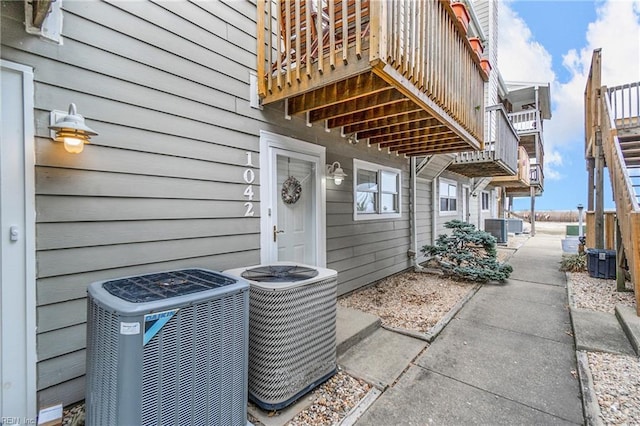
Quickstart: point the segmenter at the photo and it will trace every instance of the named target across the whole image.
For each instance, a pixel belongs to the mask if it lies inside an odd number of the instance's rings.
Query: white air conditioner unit
[[[257,405],[266,410],[278,410],[287,406],[332,376],[336,370],[336,314],[337,272],[329,269],[290,263],[278,263],[224,271],[229,274],[247,279],[250,284],[249,359],[249,396]]]
[[[202,269],[185,269],[92,283],[88,289],[86,399],[86,421],[88,425],[247,425],[247,370],[249,285],[245,280]]]

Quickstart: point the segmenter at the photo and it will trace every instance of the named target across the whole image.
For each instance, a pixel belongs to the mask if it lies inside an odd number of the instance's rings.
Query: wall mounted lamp
[[[51,137],[58,142],[63,142],[66,151],[72,153],[79,153],[83,151],[84,143],[89,143],[90,137],[99,134],[87,126],[84,121],[84,117],[77,113],[75,104],[70,103],[68,113],[61,111],[51,111],[50,116],[50,124],[49,129],[56,133]]]
[[[330,165],[326,165],[327,171],[327,177],[333,179],[336,185],[341,185],[342,181],[347,175],[341,167],[340,163],[336,161]]]

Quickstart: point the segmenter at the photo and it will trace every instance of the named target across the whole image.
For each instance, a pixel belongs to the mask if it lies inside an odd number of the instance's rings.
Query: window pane
[[[440,181],[439,186],[439,192],[441,197],[449,195],[448,194],[448,192],[449,184],[444,182]]]
[[[383,171],[381,174],[382,175],[381,182],[382,191],[387,192],[398,193],[398,174]]]
[[[449,197],[454,198],[458,197],[457,196],[457,186],[455,185],[451,185],[450,183],[448,193]]]
[[[449,202],[449,211],[456,211],[457,209],[457,200],[455,199],[450,199]]]
[[[357,187],[358,191],[377,191],[377,172],[367,170],[359,169],[357,173]]]
[[[397,205],[397,194],[382,194],[381,197],[382,204],[380,213],[394,213],[398,212]]]
[[[446,198],[440,198],[440,211],[448,211],[448,202],[447,204],[448,199]]]
[[[376,213],[376,196],[377,194],[369,192],[361,192],[359,190],[356,194],[356,209],[358,213]]]

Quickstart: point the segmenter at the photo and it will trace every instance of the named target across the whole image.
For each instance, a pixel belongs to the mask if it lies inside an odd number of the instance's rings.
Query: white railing
[[[538,110],[530,110],[513,113],[509,113],[509,118],[513,126],[518,133],[519,134],[523,133],[527,133],[537,131],[541,131],[541,124],[539,118]]]
[[[640,81],[634,83],[626,84],[610,88],[607,91],[611,114],[616,124],[616,129],[621,129],[640,126]]]

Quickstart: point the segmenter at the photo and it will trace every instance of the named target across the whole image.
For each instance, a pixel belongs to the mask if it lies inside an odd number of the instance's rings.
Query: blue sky
[[[602,48],[603,64],[603,84],[611,86],[640,80],[640,0],[603,0],[593,1],[571,0],[500,0],[498,67],[505,81],[531,81],[551,83],[552,119],[545,123],[545,193],[536,199],[536,210],[574,210],[578,203],[586,204],[587,190],[587,178],[584,157],[583,95],[593,49]],[[515,199],[514,208],[518,210],[531,208],[529,198]],[[614,208],[609,184],[605,196],[605,208]]]

